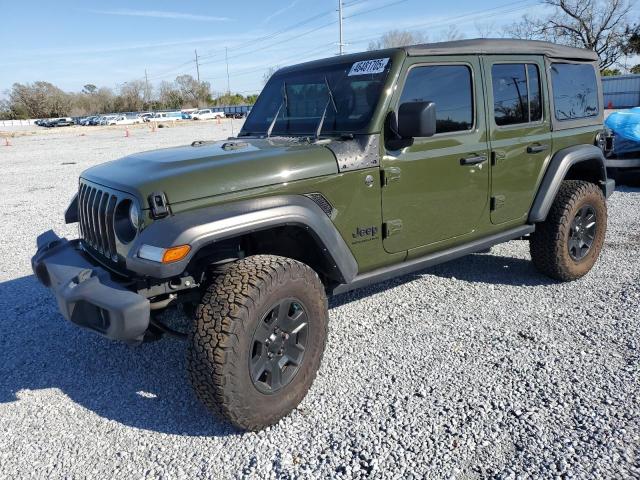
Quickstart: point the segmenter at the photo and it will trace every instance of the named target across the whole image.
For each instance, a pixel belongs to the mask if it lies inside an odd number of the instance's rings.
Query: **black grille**
[[[113,261],[117,261],[118,257],[114,227],[114,214],[119,197],[114,193],[98,185],[93,185],[82,182],[80,186],[78,196],[80,234],[86,244],[102,255]]]
[[[323,210],[325,214],[331,218],[333,216],[334,210],[333,206],[330,203],[321,193],[310,193],[305,195],[313,201]]]

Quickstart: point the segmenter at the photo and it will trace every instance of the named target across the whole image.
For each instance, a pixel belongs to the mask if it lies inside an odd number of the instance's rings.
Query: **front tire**
[[[536,225],[536,230],[532,235],[530,241],[530,251],[533,263],[541,273],[560,281],[571,281],[586,275],[591,269],[598,258],[604,242],[607,222],[607,212],[606,201],[602,192],[598,186],[590,182],[573,180],[563,181],[545,221]]]
[[[208,408],[241,429],[258,430],[275,423],[288,414],[302,401],[316,376],[325,346],[328,324],[327,301],[324,288],[316,273],[308,266],[288,258],[266,255],[256,255],[234,262],[211,282],[196,310],[187,357],[188,373],[197,395]]]

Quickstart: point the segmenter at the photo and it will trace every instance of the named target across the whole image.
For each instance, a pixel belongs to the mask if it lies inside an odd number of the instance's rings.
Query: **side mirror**
[[[433,136],[436,132],[436,107],[435,102],[425,101],[419,102],[408,102],[400,105],[398,115],[398,132],[402,138],[407,139],[412,138]]]

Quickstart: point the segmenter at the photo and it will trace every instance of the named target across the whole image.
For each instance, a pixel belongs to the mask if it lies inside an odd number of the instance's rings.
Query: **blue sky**
[[[87,83],[114,88],[127,81],[144,78],[145,68],[153,86],[184,73],[195,75],[194,49],[199,50],[201,78],[210,82],[214,91],[226,91],[225,46],[228,50],[231,90],[246,93],[258,92],[262,86],[262,77],[269,66],[281,66],[336,54],[338,46],[337,0],[292,0],[180,1],[152,0],[100,2],[54,1],[4,1],[0,4],[3,18],[0,30],[0,92],[6,91],[15,82],[49,81],[68,91],[80,90]],[[440,2],[421,0],[344,0],[344,38],[347,52],[366,50],[369,42],[392,28],[421,31],[432,41],[441,40],[452,24],[467,38],[478,37],[478,30],[497,30],[527,13],[543,12],[536,0],[503,0]]]

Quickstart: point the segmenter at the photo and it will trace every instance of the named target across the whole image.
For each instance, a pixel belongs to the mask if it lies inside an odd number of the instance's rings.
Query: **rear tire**
[[[588,273],[596,262],[603,245],[606,231],[607,217],[606,201],[600,188],[591,182],[572,180],[563,181],[545,221],[536,225],[536,230],[530,237],[530,251],[533,263],[540,272],[556,280],[567,281],[578,279]]]
[[[187,366],[191,382],[200,400],[212,411],[241,429],[258,430],[275,423],[288,414],[302,401],[316,376],[325,346],[328,324],[327,301],[323,285],[315,272],[306,265],[288,258],[266,255],[256,255],[235,262],[211,281],[196,309],[194,322],[189,336],[190,344],[187,355]]]

